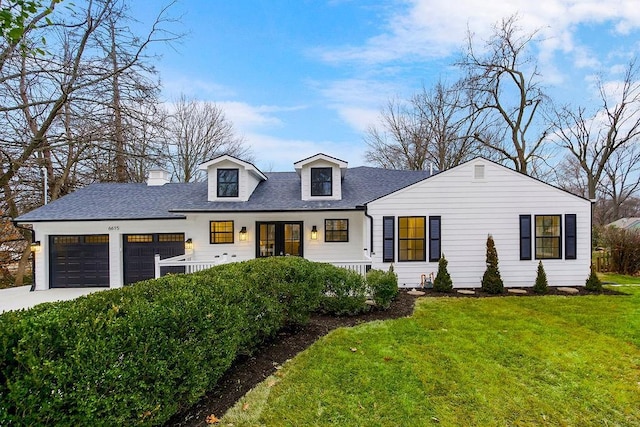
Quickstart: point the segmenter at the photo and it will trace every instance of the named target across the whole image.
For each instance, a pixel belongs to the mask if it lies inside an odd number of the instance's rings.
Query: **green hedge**
[[[160,425],[178,411],[192,404],[213,387],[239,354],[248,354],[285,325],[303,323],[321,302],[324,311],[355,311],[362,300],[358,279],[344,270],[294,257],[280,257],[229,264],[191,275],[177,275],[141,282],[126,288],[95,293],[75,300],[41,305],[33,309],[0,315],[0,425]],[[336,308],[324,294],[328,289],[349,303]]]
[[[367,274],[366,280],[369,288],[369,292],[377,307],[387,309],[395,298],[399,292],[397,276],[392,270],[385,272],[381,270],[372,269]]]
[[[365,280],[360,274],[353,271],[342,268],[337,268],[329,264],[319,264],[315,274],[318,275],[322,284],[322,291],[320,296],[319,311],[326,313],[340,316],[345,315],[353,315],[361,313],[365,311],[370,307],[366,305],[367,293],[367,288]]]

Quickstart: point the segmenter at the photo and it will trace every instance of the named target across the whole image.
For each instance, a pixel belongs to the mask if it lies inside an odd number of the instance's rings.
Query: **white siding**
[[[256,222],[279,221],[303,222],[303,257],[316,261],[356,261],[364,259],[364,243],[366,230],[362,211],[334,212],[319,212],[277,213],[213,213],[189,215],[187,219],[164,220],[112,221],[89,221],[34,223],[37,240],[41,241],[41,250],[36,256],[36,290],[49,289],[49,235],[60,235],[109,234],[110,288],[123,287],[123,235],[141,233],[185,233],[185,239],[192,238],[194,247],[191,256],[194,261],[214,261],[226,253],[228,261],[240,261],[256,258]],[[324,219],[349,219],[349,242],[324,242]],[[210,222],[216,220],[234,220],[234,244],[210,244]],[[239,241],[239,231],[243,226],[247,227],[247,241]],[[315,225],[318,230],[317,240],[311,240],[311,229]]]
[[[361,211],[339,212],[323,211],[325,212],[288,212],[266,213],[207,213],[190,215],[190,227],[186,237],[192,237],[194,244],[193,256],[195,260],[212,260],[226,253],[228,258],[240,261],[255,258],[256,254],[256,222],[264,222],[277,221],[303,222],[303,257],[315,261],[345,261],[362,260],[364,256],[364,216]],[[324,219],[349,219],[349,242],[324,242]],[[210,221],[224,221],[234,220],[234,244],[210,244]],[[239,241],[239,231],[243,226],[247,227],[247,241]],[[311,240],[311,228],[315,225],[318,231],[317,240]]]
[[[535,259],[535,215],[562,215],[562,254],[564,259],[564,214],[577,214],[577,260],[542,260],[550,285],[583,285],[589,273],[591,212],[590,202],[485,160],[477,159],[459,167],[449,170],[369,204],[368,211],[374,218],[374,268],[388,269],[390,263],[382,263],[382,216],[395,216],[395,259],[394,268],[398,275],[400,286],[413,287],[419,285],[421,274],[437,273],[437,262],[398,262],[398,240],[397,216],[426,216],[428,221],[428,216],[441,216],[441,241],[442,251],[449,262],[448,267],[455,287],[479,287],[485,269],[486,241],[489,234],[493,236],[498,251],[500,271],[506,286],[528,287],[534,285],[538,260],[520,261],[519,215],[532,215],[532,249]],[[484,165],[484,178],[476,179],[476,165]],[[428,251],[428,228],[426,246]]]

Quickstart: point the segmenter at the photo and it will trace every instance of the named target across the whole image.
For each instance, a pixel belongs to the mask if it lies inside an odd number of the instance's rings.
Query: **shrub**
[[[442,292],[450,292],[453,288],[453,283],[449,273],[447,269],[448,262],[443,254],[439,260],[437,273],[433,283],[433,287],[435,291]]]
[[[317,306],[322,283],[311,262],[299,258],[291,257],[225,265],[190,275],[175,275],[141,282],[126,288],[95,293],[72,301],[44,304],[27,311],[11,312],[0,315],[0,425],[39,425],[48,424],[71,425],[160,425],[179,410],[192,404],[213,387],[239,354],[249,353],[289,322],[303,322]]]
[[[498,263],[498,255],[493,238],[490,234],[487,239],[486,248],[486,270],[483,276],[481,288],[485,292],[493,294],[499,294],[504,292],[504,285],[499,272]]]
[[[377,307],[387,309],[398,294],[398,284],[397,275],[391,270],[387,272],[381,270],[373,269],[367,273],[366,280],[369,292]]]
[[[321,278],[323,286],[320,298],[319,310],[322,312],[337,315],[354,315],[363,312],[369,308],[366,304],[367,292],[366,283],[363,277],[359,273],[327,264],[321,264],[316,272]]]
[[[602,238],[604,245],[608,247],[611,255],[610,261],[611,265],[611,270],[621,274],[634,275],[640,271],[640,231],[636,230],[627,230],[614,227],[607,227],[603,232]]]
[[[537,274],[534,286],[533,287],[533,292],[537,294],[546,294],[548,291],[548,283],[546,273],[543,266],[542,261],[539,262],[537,269]]]
[[[590,274],[587,279],[585,285],[585,289],[591,291],[598,292],[602,292],[603,289],[601,280],[600,280],[595,271],[592,264],[590,271]]]

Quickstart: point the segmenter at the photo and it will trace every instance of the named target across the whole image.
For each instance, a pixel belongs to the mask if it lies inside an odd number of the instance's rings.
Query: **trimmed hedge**
[[[398,287],[397,275],[391,269],[387,272],[375,269],[371,269],[367,274],[366,280],[369,288],[369,292],[377,307],[385,309],[389,308],[390,305],[397,295],[399,290]]]
[[[359,274],[353,271],[342,268],[338,268],[329,264],[319,264],[315,274],[319,277],[322,284],[322,290],[320,296],[319,311],[326,313],[340,316],[345,315],[353,315],[361,313],[369,309],[369,305],[366,305],[367,293],[367,285],[363,277]]]
[[[360,297],[361,282],[351,272],[324,264],[318,264],[296,257],[276,257],[224,265],[191,275],[177,275],[141,282],[127,288],[98,292],[72,301],[44,304],[30,310],[0,314],[0,425],[103,425],[162,424],[175,413],[192,404],[213,387],[239,354],[249,354],[284,326],[303,323],[320,304],[324,311],[342,313],[356,311],[365,296]],[[323,292],[330,290],[344,303],[329,303]]]

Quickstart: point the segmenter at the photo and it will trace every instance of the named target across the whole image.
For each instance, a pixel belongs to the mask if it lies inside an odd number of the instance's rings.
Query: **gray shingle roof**
[[[207,182],[176,184],[172,183],[161,186],[148,186],[144,184],[92,184],[51,203],[20,216],[17,221],[25,223],[45,221],[100,220],[133,219],[161,219],[184,218],[186,212],[245,211],[275,211],[340,210],[355,209],[359,206],[427,178],[429,174],[425,171],[407,171],[391,170],[367,167],[350,168],[342,181],[342,200],[308,201],[301,200],[301,188],[300,177],[294,172],[284,172],[266,173],[268,180],[260,183],[247,202],[211,202],[207,200]]]

